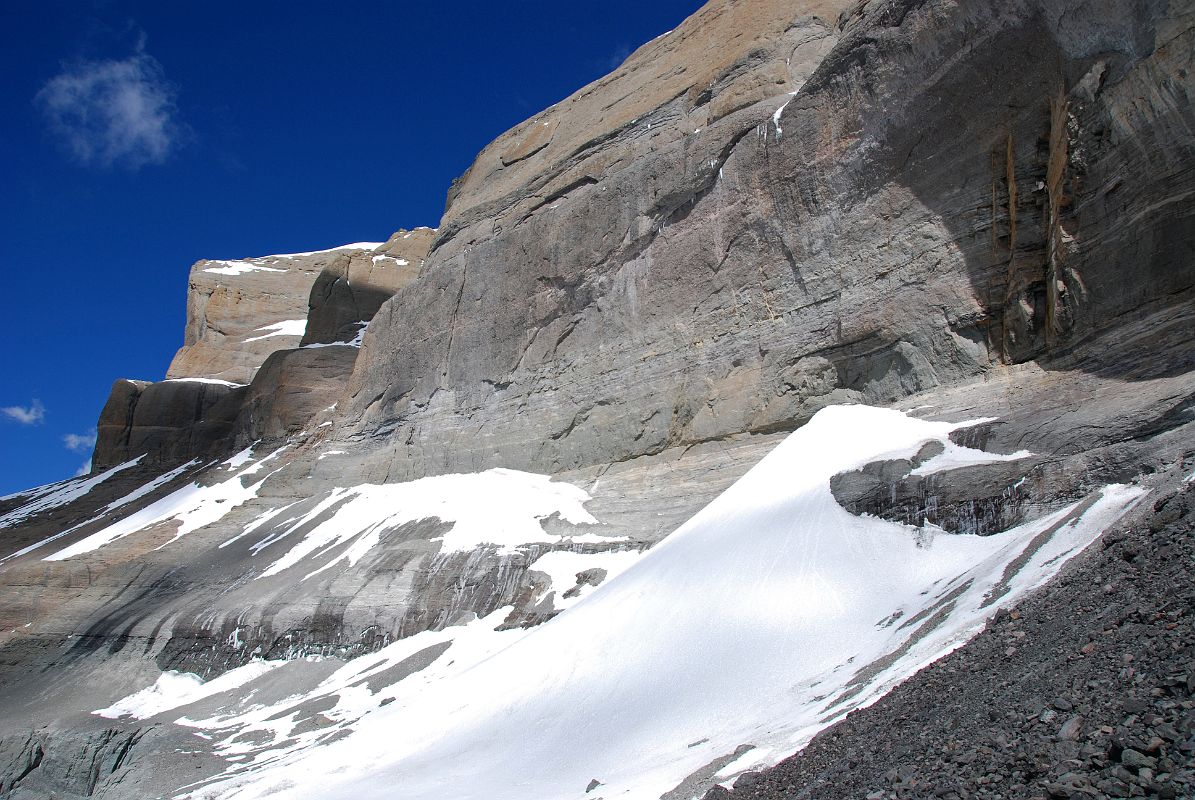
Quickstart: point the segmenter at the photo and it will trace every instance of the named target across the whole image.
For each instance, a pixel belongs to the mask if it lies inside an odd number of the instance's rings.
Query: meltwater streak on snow
[[[280,336],[304,336],[308,320],[304,319],[285,320],[269,325],[256,328],[255,331],[267,331],[264,334],[250,338],[244,339],[245,343]]]
[[[242,484],[241,477],[256,474],[264,464],[280,453],[285,447],[266,456],[255,464],[214,485],[202,486],[196,483],[182,488],[127,517],[43,559],[47,561],[59,561],[92,551],[152,525],[171,520],[177,520],[181,522],[170,541],[174,541],[189,533],[216,522],[232,510],[255,497],[265,478],[247,487]]]
[[[386,690],[395,700],[365,717],[340,741],[309,749],[258,771],[195,792],[193,797],[257,798],[438,798],[502,800],[585,798],[588,782],[597,778],[604,798],[657,798],[699,768],[750,743],[766,760],[792,751],[853,708],[872,703],[900,681],[976,634],[999,603],[1011,602],[1052,575],[1144,493],[1136,488],[1110,487],[1089,502],[991,537],[940,535],[927,542],[924,532],[876,518],[852,516],[836,503],[828,486],[832,475],[882,459],[910,457],[928,440],[944,441],[956,424],[917,420],[892,410],[847,406],[827,408],[787,439],[742,479],[621,575],[513,645],[481,661],[459,660],[441,670],[435,682],[401,681]]]
[[[70,503],[84,496],[97,486],[116,474],[137,464],[144,456],[140,457],[113,467],[97,475],[73,479],[17,494],[12,498],[26,494],[31,495],[31,500],[1,516],[0,517],[0,528],[10,527],[32,516]]]
[[[309,556],[326,553],[336,546],[348,545],[339,556],[305,577],[316,575],[345,559],[352,565],[379,543],[382,533],[408,523],[435,517],[454,526],[443,536],[441,552],[469,551],[488,544],[507,554],[524,544],[567,540],[575,542],[612,540],[592,534],[560,536],[547,533],[539,522],[555,513],[572,524],[597,524],[597,520],[585,510],[584,503],[590,499],[587,492],[568,483],[554,482],[547,476],[504,469],[492,469],[482,473],[441,475],[398,484],[378,485],[368,484],[350,488],[339,488],[281,535],[276,536],[264,546],[269,546],[336,506],[334,514],[305,534],[304,538],[269,566],[259,577],[274,576]]]

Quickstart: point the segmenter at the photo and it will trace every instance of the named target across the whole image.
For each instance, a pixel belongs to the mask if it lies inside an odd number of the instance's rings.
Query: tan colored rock
[[[368,265],[375,249],[387,246],[379,243],[358,243],[329,250],[235,260],[202,260],[193,265],[188,286],[187,317],[184,345],[176,354],[167,372],[167,378],[213,378],[247,385],[268,356],[275,351],[297,347],[305,330],[311,290],[320,274],[339,258],[360,255]],[[379,249],[376,255],[387,258],[388,254]]]
[[[416,279],[423,265],[436,233],[434,229],[422,227],[411,230],[399,230],[382,246],[370,252],[352,251],[340,254],[321,272],[311,289],[306,329],[301,344],[345,342],[353,340],[386,300]]]
[[[627,151],[678,139],[756,102],[800,87],[836,40],[826,34],[851,3],[846,0],[756,0],[745,2],[711,2],[670,32],[654,39],[633,52],[619,68],[497,138],[479,154],[472,167],[455,185],[440,229],[518,190],[529,193],[532,199],[549,197],[585,174],[595,177],[633,155]],[[640,131],[631,128],[678,96],[685,98],[680,110]]]

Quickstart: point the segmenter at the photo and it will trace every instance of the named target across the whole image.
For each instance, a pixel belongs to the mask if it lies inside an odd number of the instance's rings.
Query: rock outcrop
[[[167,465],[179,463],[198,457],[219,455],[227,446],[246,387],[218,380],[197,378],[193,379],[172,379],[155,383],[122,379],[115,382],[97,423],[97,441],[93,452],[92,471],[99,472],[143,455],[150,455],[153,462]]]
[[[417,228],[411,231],[399,230],[384,244],[369,252],[350,252],[339,255],[322,271],[312,287],[306,328],[300,344],[349,342],[355,339],[385,301],[417,278],[436,232],[428,228]]]
[[[398,231],[386,243],[350,245],[325,251],[232,261],[199,261],[191,269],[186,340],[162,383],[118,379],[100,416],[92,471],[100,471],[140,456],[165,466],[211,456],[258,441],[282,438],[300,431],[321,412],[336,404],[355,361],[361,335],[381,304],[417,276],[435,231],[425,228]],[[298,309],[297,293],[308,290],[306,306]],[[295,318],[256,325],[281,315]]]
[[[168,368],[167,378],[201,378],[216,379],[247,385],[268,356],[275,351],[298,346],[304,334],[312,289],[322,272],[346,257],[356,257],[368,260],[381,245],[377,243],[358,243],[322,251],[232,260],[201,260],[192,265],[187,294],[187,315],[184,342]]]

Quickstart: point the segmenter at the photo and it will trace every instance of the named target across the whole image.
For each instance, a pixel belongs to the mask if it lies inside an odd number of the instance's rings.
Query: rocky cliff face
[[[212,796],[258,796],[305,786],[283,773],[382,718],[408,733],[444,716],[424,695],[455,697],[472,664],[490,663],[511,684],[471,700],[469,719],[440,737],[374,755],[410,796],[590,797],[595,783],[634,797],[697,798],[750,767],[767,766],[969,636],[1071,561],[1102,531],[1151,530],[1195,467],[1195,7],[1189,2],[712,2],[611,74],[496,139],[451,190],[439,230],[401,231],[383,245],[240,262],[199,262],[192,273],[186,345],[171,367],[171,381],[117,383],[100,419],[95,474],[0,501],[0,672],[16,689],[0,698],[0,792],[68,792],[109,798],[167,795],[202,784]],[[956,426],[828,475],[815,514],[799,504],[776,550],[750,550],[774,521],[739,531],[740,516],[789,508],[791,487],[780,481],[717,525],[695,524],[640,560],[818,411],[837,403],[884,405]],[[831,629],[802,646],[807,606],[770,618],[785,598],[804,597],[829,619],[840,575],[817,560],[860,529],[887,525],[875,541],[915,542],[894,565],[914,571],[919,558],[992,547],[983,558],[961,558],[955,571],[875,616],[891,640],[873,654]],[[686,642],[651,650],[672,631],[766,630],[769,644],[747,665],[708,660],[691,674]],[[723,679],[766,660],[766,651],[841,653],[842,662],[756,686],[731,705]],[[519,682],[544,661],[601,640],[615,685]],[[557,616],[579,600],[624,612],[645,651]],[[706,718],[687,702],[635,723],[633,708],[659,698],[661,674],[697,675],[687,693],[719,711]],[[718,564],[680,557],[702,534],[717,541]],[[549,681],[592,674],[592,661],[562,664]],[[485,715],[490,695],[523,697],[516,709]],[[567,641],[538,660],[518,660],[536,642]],[[541,729],[540,720],[589,716],[568,730]],[[560,742],[589,742],[582,755],[561,756]],[[584,778],[540,768],[546,762],[588,771]],[[752,564],[740,586],[717,577]],[[666,718],[669,737],[637,738]],[[538,706],[555,691],[574,699],[559,707]]]
[[[301,342],[303,346],[319,343],[349,342],[355,339],[385,301],[414,280],[422,267],[436,231],[426,228],[418,228],[412,231],[399,230],[387,242],[368,252],[343,252],[325,267],[311,288],[307,323]]]
[[[213,456],[256,441],[278,439],[297,432],[338,400],[342,382],[350,374],[363,331],[382,303],[416,277],[435,232],[425,227],[411,231],[399,230],[386,243],[349,245],[331,250],[230,261],[198,261],[192,268],[189,286],[186,342],[174,358],[164,382],[118,380],[99,418],[93,468],[98,472],[143,455],[163,465],[174,465],[196,457]]]
[[[846,399],[884,402],[1033,358],[1123,368],[1096,338],[1129,317],[1183,313],[1191,287],[1189,174],[1176,166],[1191,159],[1184,25],[1160,6],[914,5],[861,4],[839,18],[838,8],[749,3],[712,7],[633,55],[619,71],[495,141],[458,185],[421,281],[383,308],[354,374],[344,428],[385,448],[370,474],[409,475],[504,465],[548,471],[634,457],[743,432],[792,428],[824,403]],[[750,15],[751,36],[729,36],[736,15]],[[670,70],[678,60],[701,69]]]
[[[205,378],[247,385],[268,356],[275,351],[297,347],[305,334],[312,300],[319,309],[327,304],[327,287],[314,299],[311,291],[324,274],[355,278],[361,292],[373,292],[373,309],[411,277],[411,263],[418,264],[426,254],[427,230],[402,238],[408,231],[401,231],[388,243],[357,243],[322,251],[232,260],[202,260],[192,265],[187,296],[187,316],[184,342],[167,370],[167,379]],[[354,321],[368,321],[373,313],[358,316]]]

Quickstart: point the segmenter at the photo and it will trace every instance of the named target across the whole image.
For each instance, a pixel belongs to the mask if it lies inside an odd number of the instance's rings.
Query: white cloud
[[[76,452],[85,452],[94,448],[97,438],[97,434],[94,430],[89,433],[80,435],[78,434],[69,433],[63,436],[63,441],[66,448]]]
[[[631,47],[624,43],[619,45],[613,53],[607,58],[605,66],[611,72],[621,66],[630,55],[632,51]]]
[[[45,415],[45,408],[40,400],[34,399],[28,407],[14,406],[0,408],[0,412],[15,421],[25,425],[32,425],[41,423],[44,419]]]
[[[161,64],[145,52],[140,43],[132,55],[122,60],[82,61],[65,66],[61,73],[49,80],[36,95],[34,102],[44,113],[52,131],[79,162],[107,167],[118,164],[134,169],[163,162],[175,148],[182,128],[175,120],[174,87],[167,81]]]
[[[76,473],[74,477],[80,477],[86,475],[90,473],[92,469],[92,459],[88,459],[79,469]]]

